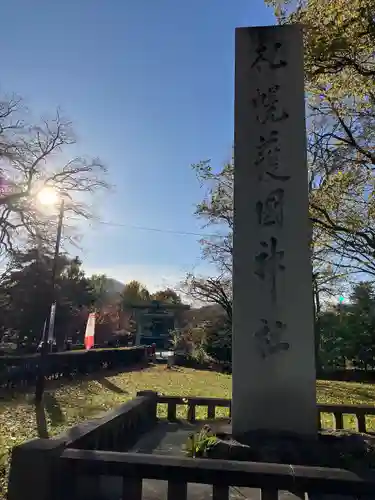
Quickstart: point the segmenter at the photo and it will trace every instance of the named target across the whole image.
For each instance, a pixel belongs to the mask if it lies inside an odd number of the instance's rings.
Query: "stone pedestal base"
[[[207,451],[207,457],[212,458],[288,464],[308,466],[339,468],[362,472],[366,470],[375,474],[375,435],[345,431],[320,431],[315,438],[309,438],[291,433],[278,433],[266,431],[259,431],[248,433],[239,440],[232,439],[230,424],[216,426],[213,424],[212,431],[218,438],[217,443]]]

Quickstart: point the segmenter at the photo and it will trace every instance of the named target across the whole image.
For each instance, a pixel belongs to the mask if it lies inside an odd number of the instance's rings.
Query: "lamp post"
[[[56,283],[58,260],[61,240],[64,214],[65,204],[63,196],[61,196],[59,202],[59,208],[57,229],[51,276],[51,298],[46,315],[50,317],[52,304],[56,301]],[[36,382],[35,397],[36,404],[42,402],[45,384],[45,375],[48,352],[48,337],[49,329],[44,327],[43,333],[41,349]],[[38,198],[41,203],[45,205],[50,205],[55,204],[58,200],[58,196],[56,192],[49,189],[50,188],[46,188],[40,192]]]

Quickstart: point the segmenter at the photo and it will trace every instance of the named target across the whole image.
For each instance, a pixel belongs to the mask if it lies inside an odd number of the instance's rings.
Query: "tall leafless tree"
[[[13,97],[4,97],[0,104],[0,254],[8,254],[27,244],[49,245],[54,236],[56,219],[55,214],[49,213],[37,203],[37,193],[46,186],[56,189],[67,200],[65,207],[68,222],[81,217],[90,218],[93,214],[89,207],[87,195],[110,186],[104,178],[107,170],[103,163],[97,158],[74,157],[68,160],[69,148],[77,142],[70,122],[62,117],[58,110],[52,119],[42,119],[38,124],[28,123],[29,114],[21,99]]]

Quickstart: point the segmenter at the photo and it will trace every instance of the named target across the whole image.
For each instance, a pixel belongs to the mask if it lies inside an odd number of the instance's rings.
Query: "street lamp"
[[[51,301],[48,305],[48,309],[46,315],[50,314],[51,308],[56,299],[56,280],[58,259],[60,247],[65,205],[64,197],[54,189],[49,187],[45,187],[37,193],[36,198],[42,205],[49,206],[54,206],[59,205],[58,221],[57,226],[57,230],[51,276]],[[35,399],[37,403],[41,402],[43,395],[45,383],[45,374],[46,360],[48,353],[48,328],[46,327],[43,331],[42,343],[36,383],[35,395]]]

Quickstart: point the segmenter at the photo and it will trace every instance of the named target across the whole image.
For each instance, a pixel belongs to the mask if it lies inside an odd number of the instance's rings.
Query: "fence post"
[[[146,397],[148,398],[149,408],[148,421],[151,425],[151,427],[156,424],[157,418],[157,411],[158,393],[154,391],[146,390],[142,391],[137,392],[137,397]]]
[[[57,495],[55,488],[59,483],[57,474],[63,474],[63,468],[59,468],[57,464],[57,459],[64,448],[65,440],[61,439],[35,439],[15,447],[12,451],[10,473],[8,487],[8,500],[23,500],[26,498],[29,500],[53,500]]]

